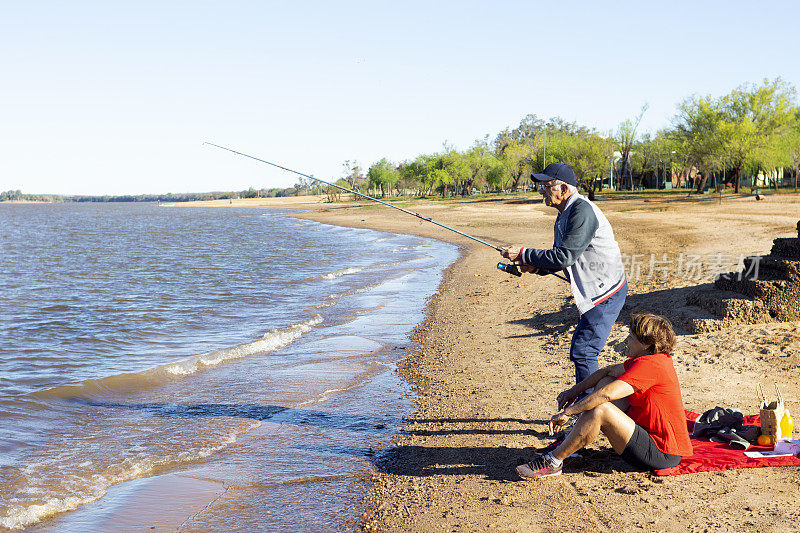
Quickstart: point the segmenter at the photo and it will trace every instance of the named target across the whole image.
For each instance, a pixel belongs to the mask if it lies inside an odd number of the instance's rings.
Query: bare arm
[[[594,388],[604,377],[610,377],[617,378],[624,373],[624,366],[621,364],[611,365],[598,370],[582,381],[558,395],[557,400],[558,408],[563,409],[572,404],[577,397],[585,391]]]
[[[616,378],[614,381],[595,391],[573,405],[569,406],[552,416],[549,425],[551,435],[559,427],[565,424],[570,416],[582,413],[590,410],[604,403],[627,397],[635,392],[634,388],[629,384]]]

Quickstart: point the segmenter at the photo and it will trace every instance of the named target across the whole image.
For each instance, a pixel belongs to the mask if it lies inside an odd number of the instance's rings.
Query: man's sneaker
[[[521,478],[526,480],[530,480],[553,476],[561,475],[563,465],[557,467],[553,467],[547,456],[538,456],[526,464],[520,465],[516,467],[516,471]]]

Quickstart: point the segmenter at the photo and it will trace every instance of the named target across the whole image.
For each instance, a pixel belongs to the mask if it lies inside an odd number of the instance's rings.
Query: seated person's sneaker
[[[554,459],[550,453],[542,456],[538,456],[529,462],[516,467],[516,471],[521,478],[526,480],[542,478],[552,476],[561,475],[562,471],[563,463]]]

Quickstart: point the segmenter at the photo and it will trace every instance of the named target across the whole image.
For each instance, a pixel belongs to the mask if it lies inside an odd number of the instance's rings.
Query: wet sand
[[[82,507],[75,511],[48,521],[32,529],[36,531],[81,531],[85,533],[121,533],[133,531],[150,531],[163,532],[180,530],[183,524],[212,504],[226,490],[222,482],[193,475],[189,473],[174,473],[135,480],[112,487],[100,501]]]
[[[427,319],[415,332],[418,348],[402,363],[400,372],[415,387],[415,416],[393,450],[389,450],[371,474],[370,511],[362,518],[364,531],[520,531],[611,530],[617,531],[794,530],[800,521],[800,471],[796,468],[761,468],[660,478],[628,469],[602,438],[583,452],[583,458],[567,461],[563,475],[538,482],[517,481],[513,468],[534,449],[548,443],[546,422],[555,409],[555,395],[572,384],[573,370],[568,358],[569,340],[578,316],[566,284],[557,278],[536,276],[512,277],[495,269],[499,254],[492,249],[391,209],[366,203],[324,204],[320,198],[305,198],[219,201],[219,205],[250,207],[289,207],[312,210],[301,216],[332,224],[416,234],[461,244],[464,256],[449,270],[437,296],[431,302]],[[625,338],[624,320],[634,310],[650,310],[679,318],[686,310],[686,292],[711,278],[691,279],[675,270],[679,253],[701,257],[708,263],[714,255],[768,254],[774,237],[793,237],[800,212],[800,195],[771,196],[761,202],[748,198],[686,200],[682,195],[666,199],[599,200],[625,253],[645,261],[666,254],[671,262],[666,281],[658,274],[648,279],[648,264],[631,278],[628,301],[601,357],[601,365],[622,360],[613,348]],[[788,407],[800,414],[800,322],[752,325],[696,335],[679,326],[679,343],[674,355],[686,408],[698,412],[720,405],[757,413],[755,383],[779,383]],[[542,205],[535,195],[517,198],[412,203],[407,208],[493,243],[550,247],[555,211]]]

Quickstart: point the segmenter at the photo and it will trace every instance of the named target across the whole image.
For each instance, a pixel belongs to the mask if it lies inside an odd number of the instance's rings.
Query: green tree
[[[660,186],[673,179],[673,165],[678,164],[679,167],[682,156],[680,153],[680,146],[672,136],[668,130],[661,130],[656,133],[655,138],[651,141],[656,147],[652,151],[657,172],[657,184]]]
[[[471,193],[472,188],[483,189],[488,183],[488,176],[490,168],[498,162],[489,148],[488,135],[482,140],[476,140],[473,146],[464,154],[470,171],[469,179],[463,184],[462,195]]]
[[[794,189],[796,193],[798,189],[798,172],[800,172],[800,108],[796,108],[794,112],[794,117],[788,132],[784,138],[784,146],[794,174]]]
[[[486,181],[488,186],[496,190],[500,190],[504,188],[505,183],[509,180],[506,168],[502,161],[494,157],[489,160],[486,175]]]
[[[692,166],[702,172],[702,178],[697,184],[697,189],[702,190],[709,174],[721,160],[722,154],[721,140],[719,132],[723,118],[723,114],[717,102],[709,96],[692,96],[683,100],[678,106],[678,112],[673,119],[674,129],[672,136],[674,141],[685,158],[687,168],[691,171]]]
[[[404,161],[398,165],[397,169],[399,178],[398,179],[398,185],[401,189],[403,197],[405,197],[408,191],[420,187],[421,183],[421,176],[416,161]]]
[[[520,122],[519,126],[510,132],[509,135],[512,140],[529,141],[536,139],[536,137],[542,134],[548,127],[544,120],[540,119],[534,114],[527,114]],[[551,119],[551,123],[550,125],[552,128],[552,121],[557,119]]]
[[[370,167],[367,174],[368,182],[368,187],[381,190],[381,196],[385,197],[386,193],[394,188],[399,178],[399,175],[394,165],[385,158],[383,158]]]
[[[429,193],[427,179],[435,164],[435,157],[427,154],[423,154],[411,161],[404,162],[398,167],[401,183],[405,188],[419,188],[419,194],[424,197]]]
[[[596,134],[583,137],[573,136],[570,145],[572,152],[569,163],[575,172],[579,184],[588,194],[590,200],[594,200],[598,183],[602,184],[602,178],[608,164],[608,160],[612,142],[610,138],[604,138]]]
[[[468,156],[451,148],[442,155],[443,170],[448,173],[449,179],[445,184],[444,196],[447,192],[447,186],[452,184],[455,191],[462,191],[468,184],[471,180],[472,176],[472,170]]]
[[[719,141],[721,156],[734,170],[734,178],[735,192],[739,193],[742,170],[748,165],[757,166],[760,158],[776,159],[775,154],[769,155],[768,147],[778,143],[780,135],[788,133],[794,118],[795,88],[779,78],[772,81],[765,79],[761,85],[744,84],[722,98],[720,104],[721,119],[718,128]]]
[[[499,158],[505,167],[506,175],[510,178],[512,190],[517,191],[523,178],[529,176],[534,168],[536,161],[536,155],[535,150],[530,144],[520,140],[511,140],[502,150]]]
[[[423,173],[422,177],[422,181],[425,192],[425,196],[431,194],[439,187],[443,174],[441,157],[437,154],[430,154],[425,156],[423,161],[420,161],[423,165],[421,169]]]
[[[450,186],[453,185],[454,181],[452,175],[442,168],[438,168],[439,165],[428,174],[428,180],[432,188],[440,192],[442,198],[446,197]]]

